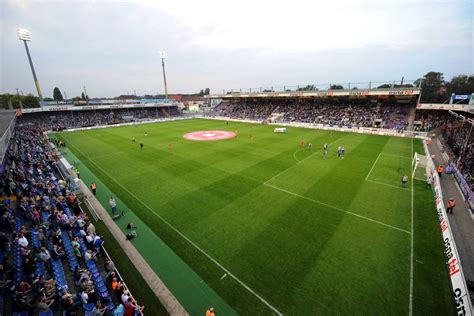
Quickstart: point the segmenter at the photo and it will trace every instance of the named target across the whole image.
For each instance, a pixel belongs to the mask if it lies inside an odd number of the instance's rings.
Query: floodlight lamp
[[[159,51],[159,54],[161,59],[165,59],[166,57],[166,53],[163,51]]]
[[[31,36],[29,30],[23,29],[22,30],[21,28],[17,30],[17,33],[20,40],[25,41],[31,41]]]

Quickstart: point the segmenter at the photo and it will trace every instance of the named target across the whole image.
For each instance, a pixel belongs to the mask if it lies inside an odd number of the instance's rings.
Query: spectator
[[[51,258],[49,251],[44,247],[41,247],[41,252],[39,253],[38,258],[44,262],[46,262],[50,260]]]
[[[116,214],[116,205],[117,205],[115,200],[113,196],[112,195],[109,199],[109,204],[111,208],[112,214],[114,217]]]
[[[101,301],[97,301],[95,305],[93,310],[92,311],[92,316],[100,316],[104,314],[107,310],[107,308],[102,306],[100,302]]]

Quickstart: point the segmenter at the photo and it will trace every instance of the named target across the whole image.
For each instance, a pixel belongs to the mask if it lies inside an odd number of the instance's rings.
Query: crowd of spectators
[[[157,108],[141,108],[119,109],[95,110],[67,111],[40,112],[34,113],[24,114],[20,117],[20,121],[26,123],[32,123],[46,130],[62,130],[68,128],[74,128],[115,124],[152,119],[161,118],[169,116],[175,116],[179,114],[177,107]]]
[[[142,309],[127,291],[116,273],[114,264],[104,255],[102,245],[104,241],[97,233],[94,225],[80,207],[80,202],[74,193],[72,183],[59,177],[55,159],[56,152],[42,138],[42,128],[32,125],[24,125],[15,127],[15,136],[11,141],[6,155],[0,179],[0,188],[2,195],[0,226],[0,315],[16,313],[18,315],[53,315],[54,311],[69,315],[86,312],[87,315],[142,315]]]
[[[447,125],[447,124],[452,122],[455,118],[446,111],[442,110],[417,110],[415,118],[415,125],[415,130],[428,132]]]
[[[409,110],[415,105],[411,104],[397,104],[390,101],[384,102],[380,102],[375,100],[359,99],[352,99],[354,100],[333,98],[329,99],[306,99],[296,98],[294,99],[277,99],[269,101],[264,99],[259,99],[243,101],[235,103],[229,102],[223,102],[213,114],[234,118],[258,120],[265,120],[273,113],[280,117],[279,121],[288,122],[318,123],[333,126],[364,127],[378,127],[394,129],[405,129],[408,125],[408,118]]]
[[[244,101],[233,103],[222,103],[219,107],[219,111],[212,114],[216,115],[223,116],[231,118],[244,119],[248,119],[253,120],[262,121],[268,117],[272,112],[275,106],[274,102],[266,101],[256,103],[252,102]]]
[[[450,152],[450,156],[454,157],[453,162],[457,167],[468,183],[472,184],[470,189],[474,191],[474,183],[473,179],[474,171],[474,140],[473,136],[474,132],[472,131],[471,124],[467,122],[456,121],[451,123],[442,130],[444,141]]]

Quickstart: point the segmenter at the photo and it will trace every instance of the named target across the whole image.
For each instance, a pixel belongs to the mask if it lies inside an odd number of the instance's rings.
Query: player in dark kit
[[[144,144],[142,143],[140,143],[140,150],[142,151],[144,147]]]

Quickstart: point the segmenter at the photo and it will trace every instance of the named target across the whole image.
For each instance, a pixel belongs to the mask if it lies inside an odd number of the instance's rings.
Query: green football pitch
[[[425,182],[411,179],[411,163],[414,152],[423,153],[421,141],[402,138],[295,128],[289,128],[285,134],[274,134],[273,126],[199,119],[63,133],[59,134],[76,157],[121,200],[225,301],[239,314],[281,314],[290,315],[340,314],[376,315],[387,314],[452,314],[454,310],[449,280],[444,258],[442,241],[430,189]],[[216,141],[194,141],[183,139],[185,133],[206,130],[238,131],[238,138]],[[337,146],[345,146],[345,158],[337,158]],[[323,159],[321,150],[324,143],[329,145],[328,155]],[[300,148],[301,139],[313,145],[313,149]],[[409,178],[406,188],[401,187],[401,178],[405,173]],[[138,143],[145,144],[141,152]]]

